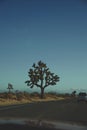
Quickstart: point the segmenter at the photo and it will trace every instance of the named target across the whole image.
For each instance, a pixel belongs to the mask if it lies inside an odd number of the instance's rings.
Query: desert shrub
[[[29,93],[25,91],[23,92],[24,96],[25,99],[30,99],[30,93]]]
[[[34,92],[30,94],[30,97],[40,97],[40,94],[38,92]]]
[[[0,93],[0,98],[7,99],[8,97],[8,93],[6,92],[2,92],[4,93]]]
[[[12,99],[16,100],[16,95],[13,93],[6,93],[5,96],[6,99]]]
[[[16,96],[17,100],[21,100],[24,99],[24,95],[23,92],[20,92],[16,93]]]

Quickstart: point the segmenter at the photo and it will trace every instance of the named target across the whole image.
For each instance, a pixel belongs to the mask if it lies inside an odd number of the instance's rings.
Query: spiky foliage
[[[28,84],[26,85],[31,87],[29,88],[33,88],[35,86],[39,87],[41,90],[41,98],[43,98],[44,93],[44,89],[48,86],[52,85],[56,85],[56,84],[59,80],[59,78],[56,74],[55,76],[53,72],[52,74],[46,64],[41,61],[40,61],[36,64],[34,63],[32,67],[31,69],[30,67],[28,74],[29,78],[30,79],[24,82]]]
[[[13,88],[13,85],[9,83],[8,82],[8,86],[7,89],[9,90],[9,94]]]

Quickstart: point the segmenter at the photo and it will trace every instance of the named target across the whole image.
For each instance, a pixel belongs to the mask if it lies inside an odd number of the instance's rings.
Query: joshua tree
[[[56,85],[56,81],[57,83],[59,81],[59,77],[56,75],[53,74],[55,73],[51,73],[49,69],[46,65],[46,64],[41,61],[40,61],[36,64],[34,63],[32,67],[31,69],[30,67],[28,74],[29,78],[30,79],[24,82],[28,84],[26,85],[31,87],[29,88],[33,88],[35,86],[39,87],[41,90],[41,98],[45,97],[44,96],[44,89],[48,86],[52,85]]]
[[[12,88],[13,90],[13,85],[9,83],[8,84],[8,88],[6,89],[8,89],[10,94],[11,90]]]
[[[71,96],[75,97],[76,95],[76,91],[73,91],[71,95]]]

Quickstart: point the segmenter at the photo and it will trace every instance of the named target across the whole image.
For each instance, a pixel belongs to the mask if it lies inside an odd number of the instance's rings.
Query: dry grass
[[[23,99],[23,100],[20,101],[12,99],[0,99],[0,106],[4,106],[16,104],[27,103],[31,102],[28,100]]]
[[[36,102],[49,101],[62,100],[65,98],[56,96],[49,95],[45,95],[45,98],[41,99],[40,98],[39,96],[34,96],[29,99],[24,98],[20,100],[12,99],[6,99],[0,98],[0,106],[6,106],[4,105],[8,106],[6,105],[20,104],[27,103]]]

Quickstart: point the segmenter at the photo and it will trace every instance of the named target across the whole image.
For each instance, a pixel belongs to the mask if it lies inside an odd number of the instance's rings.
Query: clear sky
[[[51,71],[58,75],[60,78],[60,80],[55,87],[53,86],[47,88],[46,90],[59,92],[64,91],[68,92],[75,90],[87,90],[87,2],[84,0],[0,0],[0,90],[7,90],[8,83],[12,83],[15,90],[20,90],[31,91],[24,82],[28,79],[28,71],[34,62],[36,63],[40,60],[47,64]]]

